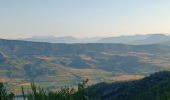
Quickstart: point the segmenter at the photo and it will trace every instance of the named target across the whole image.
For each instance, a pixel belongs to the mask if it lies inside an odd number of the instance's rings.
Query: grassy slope
[[[160,70],[169,69],[170,61],[170,55],[169,46],[157,45],[145,45],[137,46],[118,44],[55,44],[34,42],[14,41],[4,40],[0,40],[0,76],[5,80],[11,81],[15,85],[26,83],[31,80],[35,80],[45,87],[51,86],[50,88],[67,85],[69,84],[72,85],[76,84],[76,82],[81,80],[87,78],[91,79],[91,84],[98,82],[106,81],[110,81],[121,80],[123,79],[122,75],[127,75],[126,78],[130,74],[130,79],[136,79],[136,75],[140,77]]]

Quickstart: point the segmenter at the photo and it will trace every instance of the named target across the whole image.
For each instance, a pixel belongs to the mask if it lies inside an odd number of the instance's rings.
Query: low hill
[[[91,93],[95,94],[94,100],[96,99],[97,100],[101,99],[102,100],[169,100],[170,98],[170,73],[169,71],[166,71],[162,72],[158,72],[151,75],[147,77],[140,80],[124,82],[108,83],[102,83],[95,85],[91,87],[90,88]]]

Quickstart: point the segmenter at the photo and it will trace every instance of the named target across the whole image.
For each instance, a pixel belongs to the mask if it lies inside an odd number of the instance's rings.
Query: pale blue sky
[[[136,34],[159,33],[170,33],[170,0],[0,0],[0,37],[7,38],[29,37],[35,35],[47,35],[64,36],[87,37],[94,37],[98,36],[102,37],[120,35]]]

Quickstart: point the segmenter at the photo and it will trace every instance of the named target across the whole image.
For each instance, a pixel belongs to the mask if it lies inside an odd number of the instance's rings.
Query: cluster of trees
[[[99,98],[102,100],[170,100],[170,72],[168,71],[161,71],[163,72],[158,72],[150,75],[150,76],[143,78],[145,79],[131,81],[123,82],[105,83],[100,83],[91,87],[90,86],[91,90],[95,90],[96,91],[94,97]],[[94,99],[97,100],[99,99]]]
[[[3,83],[0,83],[0,100],[14,100],[15,98],[15,97],[14,93],[10,92],[7,92],[7,90]]]
[[[92,98],[91,92],[89,95],[89,91],[85,88],[87,88],[87,84],[88,80],[87,78],[86,80],[84,80],[80,83],[78,85],[78,89],[76,90],[77,89],[66,87],[60,89],[62,90],[57,91],[53,92],[55,91],[48,91],[38,86],[33,82],[31,84],[31,89],[30,91],[26,93],[26,90],[25,92],[24,87],[20,87],[22,88],[22,99],[25,100],[91,100]],[[14,93],[10,92],[9,93],[3,84],[2,82],[0,85],[0,100],[15,100],[15,96]]]

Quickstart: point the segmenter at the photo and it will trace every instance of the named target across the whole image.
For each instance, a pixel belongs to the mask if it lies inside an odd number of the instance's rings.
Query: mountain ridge
[[[168,35],[162,34],[160,33],[154,34],[139,35],[123,36],[108,37],[104,38],[99,37],[91,38],[77,38],[70,36],[63,37],[47,36],[37,36],[29,38],[21,39],[22,40],[28,41],[41,42],[58,43],[72,43],[70,44],[75,43],[117,43],[133,45],[141,45],[145,44],[143,45],[150,44],[158,44],[163,42],[170,41],[170,36]]]

